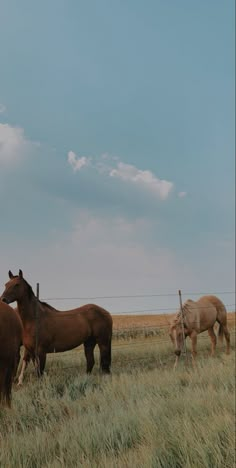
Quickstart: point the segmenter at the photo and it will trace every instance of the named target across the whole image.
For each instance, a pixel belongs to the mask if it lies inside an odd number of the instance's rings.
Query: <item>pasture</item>
[[[206,332],[199,336],[197,368],[192,368],[190,359],[181,358],[179,367],[173,372],[174,357],[172,345],[167,334],[167,316],[114,316],[114,334],[112,354],[112,376],[100,376],[98,369],[98,351],[96,351],[96,364],[92,376],[85,375],[85,360],[82,347],[65,353],[48,355],[45,376],[39,381],[31,364],[27,370],[23,387],[13,389],[12,409],[0,409],[0,466],[12,468],[61,467],[79,467],[124,468],[128,467],[219,468],[232,468],[235,464],[235,314],[227,314],[231,333],[231,356],[225,356],[225,340],[223,347],[217,346],[215,358],[209,358],[210,341]]]

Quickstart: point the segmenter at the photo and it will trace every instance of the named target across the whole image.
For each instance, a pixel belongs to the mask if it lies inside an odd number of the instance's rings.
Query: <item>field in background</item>
[[[113,319],[114,329],[118,329],[138,327],[142,328],[149,327],[168,327],[171,320],[175,314],[165,314],[153,315],[113,315]],[[235,325],[235,319],[236,315],[235,312],[228,312],[227,317],[230,326]]]
[[[101,377],[98,370],[99,355],[96,351],[96,364],[92,376],[85,376],[85,361],[82,347],[70,352],[48,355],[45,377],[38,382],[32,365],[28,368],[24,385],[21,389],[14,388],[12,410],[0,410],[0,466],[10,468],[56,468],[60,467],[103,468],[172,468],[232,468],[235,463],[235,314],[229,314],[229,323],[231,332],[232,352],[230,356],[225,356],[224,347],[217,346],[216,358],[209,358],[210,343],[207,334],[199,335],[198,346],[198,364],[195,370],[191,367],[191,359],[182,358],[177,371],[173,372],[174,357],[166,326],[162,327],[164,316],[114,316],[114,331],[112,377]]]
[[[169,341],[169,326],[172,319],[175,314],[165,314],[153,315],[113,315],[113,322],[114,338],[122,339],[142,337],[152,337],[156,336]],[[227,315],[228,325],[230,329],[235,328],[236,318],[236,312],[229,312]],[[216,324],[215,328],[216,334],[218,331],[218,324]],[[203,335],[200,335],[205,337],[209,335],[206,331]]]

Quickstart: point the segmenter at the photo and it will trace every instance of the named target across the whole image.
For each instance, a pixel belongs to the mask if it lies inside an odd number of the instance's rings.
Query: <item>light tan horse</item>
[[[192,343],[192,356],[194,361],[197,353],[196,349],[197,343],[197,335],[207,330],[211,340],[211,355],[214,355],[217,339],[214,330],[214,326],[217,321],[219,324],[219,339],[223,341],[223,334],[225,337],[227,346],[226,351],[228,355],[230,352],[230,335],[227,326],[227,312],[225,307],[221,300],[214,296],[203,296],[196,302],[189,299],[183,305],[183,321],[184,331],[182,326],[181,311],[179,310],[173,319],[170,329],[170,337],[175,349],[176,358],[175,367],[176,366],[184,344],[184,338],[190,336]]]

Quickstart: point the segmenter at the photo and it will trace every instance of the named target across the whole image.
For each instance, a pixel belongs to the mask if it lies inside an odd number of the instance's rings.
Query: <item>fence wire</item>
[[[66,297],[48,297],[41,299],[45,301],[49,301],[82,300],[94,300],[105,299],[138,298],[161,297],[178,297],[178,293],[159,293],[157,294],[143,294],[125,295],[121,295],[99,296],[88,296],[82,297],[84,296]],[[190,296],[213,295],[226,295],[235,294],[235,291],[229,291],[207,292],[188,292],[182,291],[182,295],[186,296],[186,295]]]
[[[138,347],[147,345],[147,338],[150,340],[148,344],[151,346],[162,345],[168,343],[171,345],[170,337],[167,338],[167,330],[169,330],[170,322],[173,318],[173,313],[179,311],[179,306],[175,307],[153,307],[151,308],[145,308],[112,313],[113,318],[116,320],[125,315],[132,319],[133,316],[140,314],[144,317],[148,312],[152,312],[152,317],[156,317],[160,316],[165,319],[165,323],[161,322],[156,324],[146,325],[118,326],[113,331],[113,338],[112,352],[120,351],[129,349],[129,351]],[[179,297],[179,293],[159,293],[157,294],[143,294],[121,295],[78,297],[47,297],[42,299],[42,301],[63,301],[76,300],[80,301],[89,300],[93,300],[138,298]],[[53,353],[47,354],[47,360],[56,362],[55,353],[58,359],[63,354],[63,361],[66,358],[71,359],[75,356],[83,352],[83,348],[75,348],[73,351]],[[235,295],[235,291],[220,291],[216,292],[182,292],[183,296],[224,295]],[[122,356],[122,362],[133,360],[139,361],[149,359],[149,355],[125,360],[124,361]],[[65,314],[69,319],[71,313],[64,311],[57,311],[62,316]],[[235,303],[225,304],[225,308],[235,308]],[[60,369],[65,369],[78,368],[73,364],[72,366],[60,367]],[[208,336],[202,335],[197,338],[201,341],[209,338]],[[120,344],[115,344],[117,340],[127,340],[128,342]],[[235,329],[229,331],[235,338]],[[134,335],[135,333],[139,335],[139,340]],[[153,334],[145,334],[152,330]],[[201,306],[206,310],[207,306]],[[125,337],[121,334],[128,334]],[[235,323],[235,319],[232,321]]]

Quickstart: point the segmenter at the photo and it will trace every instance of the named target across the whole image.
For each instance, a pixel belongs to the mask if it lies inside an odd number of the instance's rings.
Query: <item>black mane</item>
[[[33,297],[36,297],[34,293],[32,288],[26,280],[24,278],[24,281],[27,287],[27,292],[29,299]],[[55,310],[55,308],[49,304],[45,302],[39,300],[39,301],[42,305],[47,307],[52,310]]]
[[[55,308],[49,304],[45,302],[41,301],[39,301],[42,305],[47,307],[52,310],[55,310]]]

